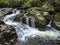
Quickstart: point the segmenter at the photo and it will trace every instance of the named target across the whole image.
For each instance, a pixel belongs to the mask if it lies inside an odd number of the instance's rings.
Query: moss
[[[2,45],[1,43],[0,45]]]
[[[34,16],[36,13],[39,13],[39,10],[41,10],[41,8],[40,7],[33,7],[28,9],[28,13],[31,15]],[[37,12],[38,11],[38,12]]]
[[[29,8],[28,11],[29,16],[36,18],[35,19],[35,23],[37,28],[39,28],[43,26],[43,28],[44,28],[46,24],[46,20],[41,13],[41,10],[40,12],[41,8],[39,7],[31,7],[33,8]]]
[[[31,7],[35,6],[39,7],[47,3],[48,1],[49,3],[49,0],[45,1],[47,0],[0,0],[0,6],[4,6],[2,5],[13,7],[14,6],[18,6],[23,5],[27,7]],[[59,0],[55,0],[51,3],[56,3],[53,5],[60,5],[60,1]],[[54,6],[57,7],[59,6]]]
[[[60,0],[55,0],[56,5],[59,5],[60,4]]]
[[[55,17],[53,24],[52,24],[54,28],[58,29],[59,31],[60,29],[60,14],[56,14]]]
[[[51,17],[51,15],[42,15],[44,16],[46,20],[50,21]]]
[[[39,6],[43,3],[42,2],[41,0],[0,0],[0,5],[4,5],[11,6],[15,6],[23,4],[24,5],[27,7],[35,6]]]
[[[9,3],[10,5],[9,0],[0,0],[0,4],[2,4],[9,5]]]
[[[55,16],[55,20],[56,22],[60,22],[60,14],[56,14]]]

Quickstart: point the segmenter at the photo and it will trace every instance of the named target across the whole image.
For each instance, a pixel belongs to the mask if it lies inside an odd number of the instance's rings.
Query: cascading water
[[[3,20],[5,24],[13,26],[15,28],[18,38],[18,40],[23,42],[27,42],[29,37],[33,38],[38,36],[40,39],[45,38],[43,39],[49,40],[53,40],[58,39],[59,36],[60,38],[60,32],[53,28],[53,30],[50,29],[45,31],[39,31],[38,29],[34,28],[32,28],[35,27],[34,21],[33,17],[32,20],[31,25],[33,26],[31,27],[29,27],[29,19],[27,15],[26,15],[27,13],[24,14],[25,18],[26,16],[26,21],[27,25],[26,24],[22,24],[19,22],[17,22],[13,21],[15,16],[19,14],[20,14],[20,10],[15,9],[14,11],[13,9],[13,13],[9,15],[6,15]],[[51,25],[51,22],[50,23]],[[54,31],[55,30],[57,31]]]
[[[26,24],[29,25],[29,18],[27,16],[28,13],[25,13],[24,16],[26,19]]]
[[[33,17],[31,20],[31,26],[35,28],[35,24],[34,19]]]
[[[47,27],[51,27],[52,20],[50,20],[49,25],[48,23]]]
[[[51,27],[51,25],[54,19],[54,15],[52,15],[51,18],[50,22],[47,24],[47,27]]]

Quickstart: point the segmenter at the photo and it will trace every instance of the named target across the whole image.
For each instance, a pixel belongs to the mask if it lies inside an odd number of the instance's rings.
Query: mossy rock
[[[55,28],[60,30],[60,14],[56,14],[55,17],[54,22],[54,26]]]
[[[47,21],[48,23],[50,21],[51,17],[51,15],[47,14],[49,15],[43,15],[44,17]]]
[[[5,45],[14,45],[15,42],[17,37],[15,30],[13,27],[1,24],[0,27],[0,44]]]
[[[37,14],[37,11],[41,10],[41,7],[33,7],[28,9],[28,13],[34,15],[36,12]]]
[[[42,27],[43,25],[43,28],[46,24],[46,20],[41,13],[40,9],[42,8],[38,7],[34,7],[29,9],[28,10],[29,16],[33,17],[34,19],[35,17],[35,21],[36,25],[39,25],[36,27]]]
[[[51,4],[47,2],[48,3],[46,3],[42,6],[41,10],[46,11],[54,11],[53,5],[51,5]]]
[[[0,6],[5,7],[3,6],[10,7],[17,7],[22,5],[26,7],[39,6],[41,6],[42,1],[40,0],[0,0]]]
[[[56,14],[55,16],[55,20],[56,22],[60,22],[60,14]]]

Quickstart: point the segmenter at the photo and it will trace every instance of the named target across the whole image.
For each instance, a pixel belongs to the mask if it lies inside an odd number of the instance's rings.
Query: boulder
[[[19,14],[15,16],[14,21],[20,22],[21,18],[23,18],[25,11],[24,10],[20,10],[20,14]]]
[[[0,17],[2,16],[6,16],[5,15],[12,12],[13,8],[0,8]]]
[[[40,10],[39,12],[40,8],[34,7],[29,9],[28,10],[29,16],[35,18],[35,22],[37,26],[38,27],[42,27],[43,25],[43,28],[46,24],[46,20],[43,16],[41,12]]]
[[[54,22],[54,26],[55,28],[60,30],[60,14],[56,14],[55,17]]]
[[[15,40],[16,42],[16,36],[17,38],[15,30],[10,26],[6,25],[0,25],[0,41],[2,45],[14,45]]]
[[[43,12],[43,17],[47,20],[46,23],[47,25],[49,23],[51,19],[51,15],[47,12]]]
[[[46,3],[42,6],[42,10],[47,11],[54,11],[53,5],[49,4],[51,3]]]

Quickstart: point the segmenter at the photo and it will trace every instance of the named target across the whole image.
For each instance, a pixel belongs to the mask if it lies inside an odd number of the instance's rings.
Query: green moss
[[[13,6],[22,4],[28,7],[33,6],[40,6],[42,2],[41,0],[0,0],[0,6],[2,4],[10,6],[13,5]]]
[[[42,15],[44,16],[46,20],[50,20],[51,19],[51,15]]]
[[[39,13],[39,10],[41,10],[41,8],[40,7],[33,7],[28,9],[28,13],[31,15],[34,16],[36,13]],[[38,11],[38,12],[37,12]]]
[[[60,14],[56,14],[55,17],[55,21],[60,22]]]
[[[22,4],[28,7],[34,6],[38,6],[38,7],[50,1],[48,0],[49,1],[43,0],[0,0],[0,5],[3,5],[14,6]],[[60,0],[56,0],[52,2],[55,2],[56,5],[59,5],[60,4]]]
[[[9,4],[9,0],[0,0],[0,4],[10,5]]]

